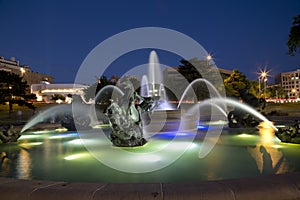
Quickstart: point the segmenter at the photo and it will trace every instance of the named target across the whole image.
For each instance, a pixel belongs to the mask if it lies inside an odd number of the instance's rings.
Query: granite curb
[[[118,199],[153,199],[166,200],[170,199],[207,200],[246,200],[250,199],[263,200],[295,200],[300,199],[300,173],[296,172],[280,175],[276,175],[262,176],[250,178],[236,179],[217,181],[211,181],[188,183],[82,183],[30,180],[24,180],[0,177],[0,193],[1,199],[12,200],[36,200],[40,199],[47,200],[53,199],[58,200],[63,199],[79,200]]]

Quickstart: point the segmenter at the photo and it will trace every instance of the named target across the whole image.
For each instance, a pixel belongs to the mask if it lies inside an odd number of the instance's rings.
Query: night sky
[[[228,69],[238,69],[246,75],[248,79],[257,79],[259,68],[267,67],[273,77],[276,73],[300,69],[300,55],[294,56],[289,56],[286,44],[293,17],[300,13],[300,0],[225,0],[173,1],[169,0],[127,1],[98,1],[54,0],[48,1],[18,0],[0,0],[0,55],[6,58],[15,57],[20,63],[29,65],[34,71],[51,75],[55,77],[55,83],[74,83],[76,72],[85,58],[93,48],[106,39],[120,32],[139,27],[161,27],[175,30],[183,33],[191,37],[204,47],[213,57],[217,67]],[[105,72],[108,77],[114,74],[120,75],[136,65],[147,63],[150,50],[144,50],[114,62],[112,70]],[[163,65],[174,66],[179,65],[179,57],[173,56],[163,52],[158,52],[160,61]]]

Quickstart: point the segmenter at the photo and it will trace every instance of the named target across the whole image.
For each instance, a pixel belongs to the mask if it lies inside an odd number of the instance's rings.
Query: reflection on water
[[[202,143],[200,135],[179,159],[171,165],[167,167],[157,171],[146,173],[130,173],[120,172],[104,165],[89,154],[78,135],[70,132],[62,133],[51,132],[38,135],[29,133],[21,137],[18,143],[0,145],[0,176],[11,177],[26,179],[40,179],[66,181],[87,182],[180,182],[210,180],[216,180],[254,176],[265,174],[273,174],[300,171],[300,162],[299,157],[300,145],[281,143],[275,140],[273,129],[261,125],[259,132],[241,132],[238,134],[222,134],[218,142],[209,155],[202,159],[198,159],[198,153]],[[130,161],[117,155],[112,153],[104,142],[99,139],[86,139],[85,143],[88,143],[100,150],[96,152],[104,156],[110,156],[112,161],[121,163],[119,165],[131,165],[135,162],[142,162],[146,165],[162,162],[171,153],[181,150],[181,142],[186,146],[183,135],[181,140],[166,150],[165,154],[154,156],[140,157],[140,160]],[[162,146],[166,145],[166,138],[156,137],[151,140],[145,147],[137,149],[130,149],[130,151],[154,151]]]
[[[11,160],[7,157],[7,153],[5,152],[1,152],[0,157],[1,161],[1,165],[0,176],[6,176],[11,173]]]
[[[17,163],[17,178],[22,179],[31,179],[31,165],[32,167],[31,158],[29,152],[23,149],[20,149],[19,155]]]
[[[264,122],[261,122],[260,125],[259,132],[260,138],[260,142],[253,148],[248,146],[248,150],[251,155],[255,160],[258,168],[261,174],[279,174],[288,172],[288,164],[285,159],[282,152],[277,148],[275,147],[279,147],[275,144],[275,138],[276,140],[274,129]]]

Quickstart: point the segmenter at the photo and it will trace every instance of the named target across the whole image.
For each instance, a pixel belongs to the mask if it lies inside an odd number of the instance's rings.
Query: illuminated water
[[[146,173],[127,173],[118,171],[110,168],[102,164],[92,156],[89,153],[82,144],[76,132],[65,132],[61,133],[54,131],[27,132],[21,137],[19,142],[14,144],[0,144],[1,161],[0,176],[7,177],[13,177],[23,179],[34,179],[85,182],[178,182],[214,180],[257,176],[268,174],[280,174],[297,171],[300,171],[300,161],[299,157],[300,145],[282,143],[274,141],[274,136],[267,137],[262,134],[263,128],[259,132],[252,130],[246,132],[242,130],[236,130],[234,135],[225,129],[219,139],[218,142],[207,156],[201,159],[198,158],[199,148],[202,144],[203,139],[207,127],[205,124],[197,127],[201,129],[187,151],[174,163],[164,168],[157,171]],[[181,150],[188,138],[193,137],[193,133],[185,132],[178,136],[181,139],[176,141],[175,148],[167,148],[166,152],[157,156],[147,156],[136,158],[138,160],[121,160],[118,155],[110,155],[109,148],[119,148],[117,147],[106,146],[100,141],[91,140],[86,142],[96,143],[99,148],[99,154],[110,156],[112,160],[118,161],[122,165],[131,164],[137,162],[143,162],[146,166],[160,162],[173,152]],[[131,148],[125,150],[134,152],[154,151],[164,145],[174,137],[174,132],[163,132],[153,137],[149,143],[143,147]],[[267,131],[266,135],[270,136]]]

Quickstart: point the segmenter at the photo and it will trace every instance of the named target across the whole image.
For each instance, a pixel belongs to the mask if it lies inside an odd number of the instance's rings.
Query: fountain
[[[151,97],[143,97],[139,95],[134,91],[134,88],[130,81],[126,81],[121,84],[124,89],[124,94],[121,98],[116,101],[112,99],[110,104],[106,110],[106,115],[107,115],[112,128],[112,133],[110,134],[110,138],[112,142],[115,146],[128,147],[141,146],[145,144],[147,140],[143,137],[142,122],[142,117],[145,112],[150,112],[153,108],[153,101]]]
[[[174,163],[188,152],[192,151],[194,155],[201,160],[207,157],[215,149],[227,123],[227,116],[228,114],[227,105],[236,107],[250,114],[259,120],[267,123],[272,129],[277,130],[277,128],[265,117],[251,107],[234,100],[229,99],[222,96],[210,81],[204,78],[197,79],[187,85],[183,91],[175,94],[179,100],[177,109],[171,111],[166,107],[167,99],[156,53],[151,51],[149,61],[149,75],[142,75],[139,95],[129,80],[122,81],[116,86],[107,86],[101,89],[95,97],[95,104],[89,105],[85,105],[74,101],[72,106],[68,105],[59,106],[51,108],[38,115],[26,124],[22,130],[25,139],[26,137],[26,130],[38,123],[52,116],[54,113],[58,114],[67,112],[73,112],[74,122],[76,129],[76,136],[70,135],[73,137],[79,137],[80,140],[77,139],[69,141],[77,145],[79,141],[96,160],[100,161],[101,164],[111,169],[117,170],[123,173],[143,174],[147,172],[151,173],[162,170]],[[205,83],[211,98],[201,101],[197,99],[191,103],[190,99],[196,99],[194,88],[197,83]],[[83,156],[83,154],[66,156],[66,160],[72,160]],[[82,125],[82,122],[89,122],[89,129]],[[104,114],[100,120],[96,115],[104,111]],[[202,116],[210,118],[202,121]],[[99,110],[98,107],[104,107],[104,110]],[[81,116],[80,120],[76,120],[77,116]],[[177,113],[171,116],[169,112]],[[168,88],[173,87],[167,84]],[[159,105],[161,109],[156,109]],[[83,117],[82,113],[87,113]]]
[[[142,78],[141,85],[141,95],[147,97],[151,96],[150,97],[154,99],[154,104],[158,104],[157,105],[154,110],[173,110],[174,108],[168,103],[168,99],[167,97],[163,79],[159,61],[158,57],[155,51],[151,51],[149,57],[148,76],[144,75]]]

